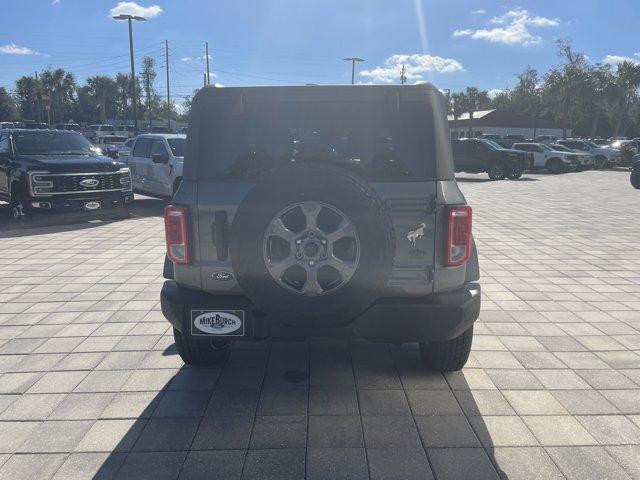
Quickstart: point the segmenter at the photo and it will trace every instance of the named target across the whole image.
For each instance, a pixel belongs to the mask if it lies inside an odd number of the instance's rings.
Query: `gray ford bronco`
[[[471,348],[473,325],[480,311],[479,266],[471,231],[472,213],[456,183],[443,96],[431,85],[409,86],[312,86],[298,87],[202,88],[193,101],[182,182],[165,212],[167,252],[161,296],[162,312],[172,325],[178,352],[187,364],[199,367],[222,362],[232,342],[321,336],[395,343],[418,342],[426,366],[437,371],[459,370],[464,366]]]

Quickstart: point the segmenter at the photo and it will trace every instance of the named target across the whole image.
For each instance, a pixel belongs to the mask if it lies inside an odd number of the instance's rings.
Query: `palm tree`
[[[469,138],[473,138],[473,114],[478,108],[479,93],[480,93],[476,87],[467,87],[464,93],[464,107],[465,111],[469,114],[469,135],[466,136]]]
[[[106,120],[107,112],[107,103],[109,99],[114,100],[116,89],[116,82],[110,77],[102,75],[98,75],[87,78],[87,85],[89,94],[97,105],[99,110],[100,120],[103,124]]]
[[[65,110],[70,104],[75,92],[76,86],[75,79],[73,74],[65,72],[65,70],[59,68],[55,70],[47,69],[41,73],[41,81],[44,89],[52,98],[52,115],[54,122],[64,120]]]
[[[37,121],[41,121],[41,106],[42,84],[39,80],[31,76],[23,76],[16,81],[16,89],[19,100],[21,114],[22,118],[28,119],[32,119]]]
[[[463,91],[457,93],[453,93],[450,98],[451,108],[451,112],[453,116],[454,122],[456,124],[454,128],[456,133],[456,139],[458,136],[458,130],[457,121],[459,117],[464,111],[464,106],[465,100]]]
[[[128,118],[128,110],[129,98],[132,92],[131,89],[131,76],[128,74],[118,73],[115,80],[117,95],[118,113],[124,118]]]

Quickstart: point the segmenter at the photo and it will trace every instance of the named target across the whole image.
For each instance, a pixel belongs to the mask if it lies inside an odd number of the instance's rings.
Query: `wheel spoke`
[[[339,258],[332,254],[327,260],[325,264],[333,268],[338,271],[341,276],[344,282],[345,278],[350,278],[353,274],[357,266],[356,262],[351,262],[345,261]]]
[[[280,237],[290,243],[293,241],[296,234],[285,226],[281,218],[277,218],[269,224],[267,231],[267,235]]]
[[[355,237],[356,233],[355,227],[350,222],[343,219],[336,229],[332,232],[327,235],[327,239],[331,244],[342,238],[347,237]]]
[[[280,280],[285,271],[289,268],[296,264],[295,258],[292,256],[290,256],[278,262],[270,261],[268,262],[267,267],[272,276]]]
[[[305,202],[300,205],[300,208],[306,219],[306,226],[307,230],[313,229],[317,228],[317,217],[321,209],[321,205],[315,202]]]
[[[322,294],[323,290],[318,281],[317,276],[317,268],[313,267],[306,268],[307,277],[306,282],[301,292],[302,294],[310,296],[316,296]]]

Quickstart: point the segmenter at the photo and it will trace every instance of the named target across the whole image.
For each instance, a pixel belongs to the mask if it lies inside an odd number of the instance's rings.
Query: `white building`
[[[528,139],[532,139],[537,136],[544,135],[551,135],[561,138],[571,136],[571,129],[567,129],[564,133],[562,126],[545,117],[494,109],[473,112],[473,118],[467,113],[462,114],[456,119],[450,114],[448,118],[452,138],[478,137],[483,134],[506,135],[521,135]]]

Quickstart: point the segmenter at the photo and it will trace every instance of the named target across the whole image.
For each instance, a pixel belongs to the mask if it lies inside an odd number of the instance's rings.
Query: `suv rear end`
[[[326,336],[398,343],[419,342],[425,362],[434,369],[453,370],[463,367],[471,346],[472,328],[480,309],[479,269],[471,232],[471,211],[456,184],[443,99],[433,85],[412,86],[332,86],[202,89],[194,101],[182,182],[165,214],[168,254],[161,300],[163,313],[173,326],[177,345],[183,359],[193,365],[210,365],[224,357],[230,341]]]

